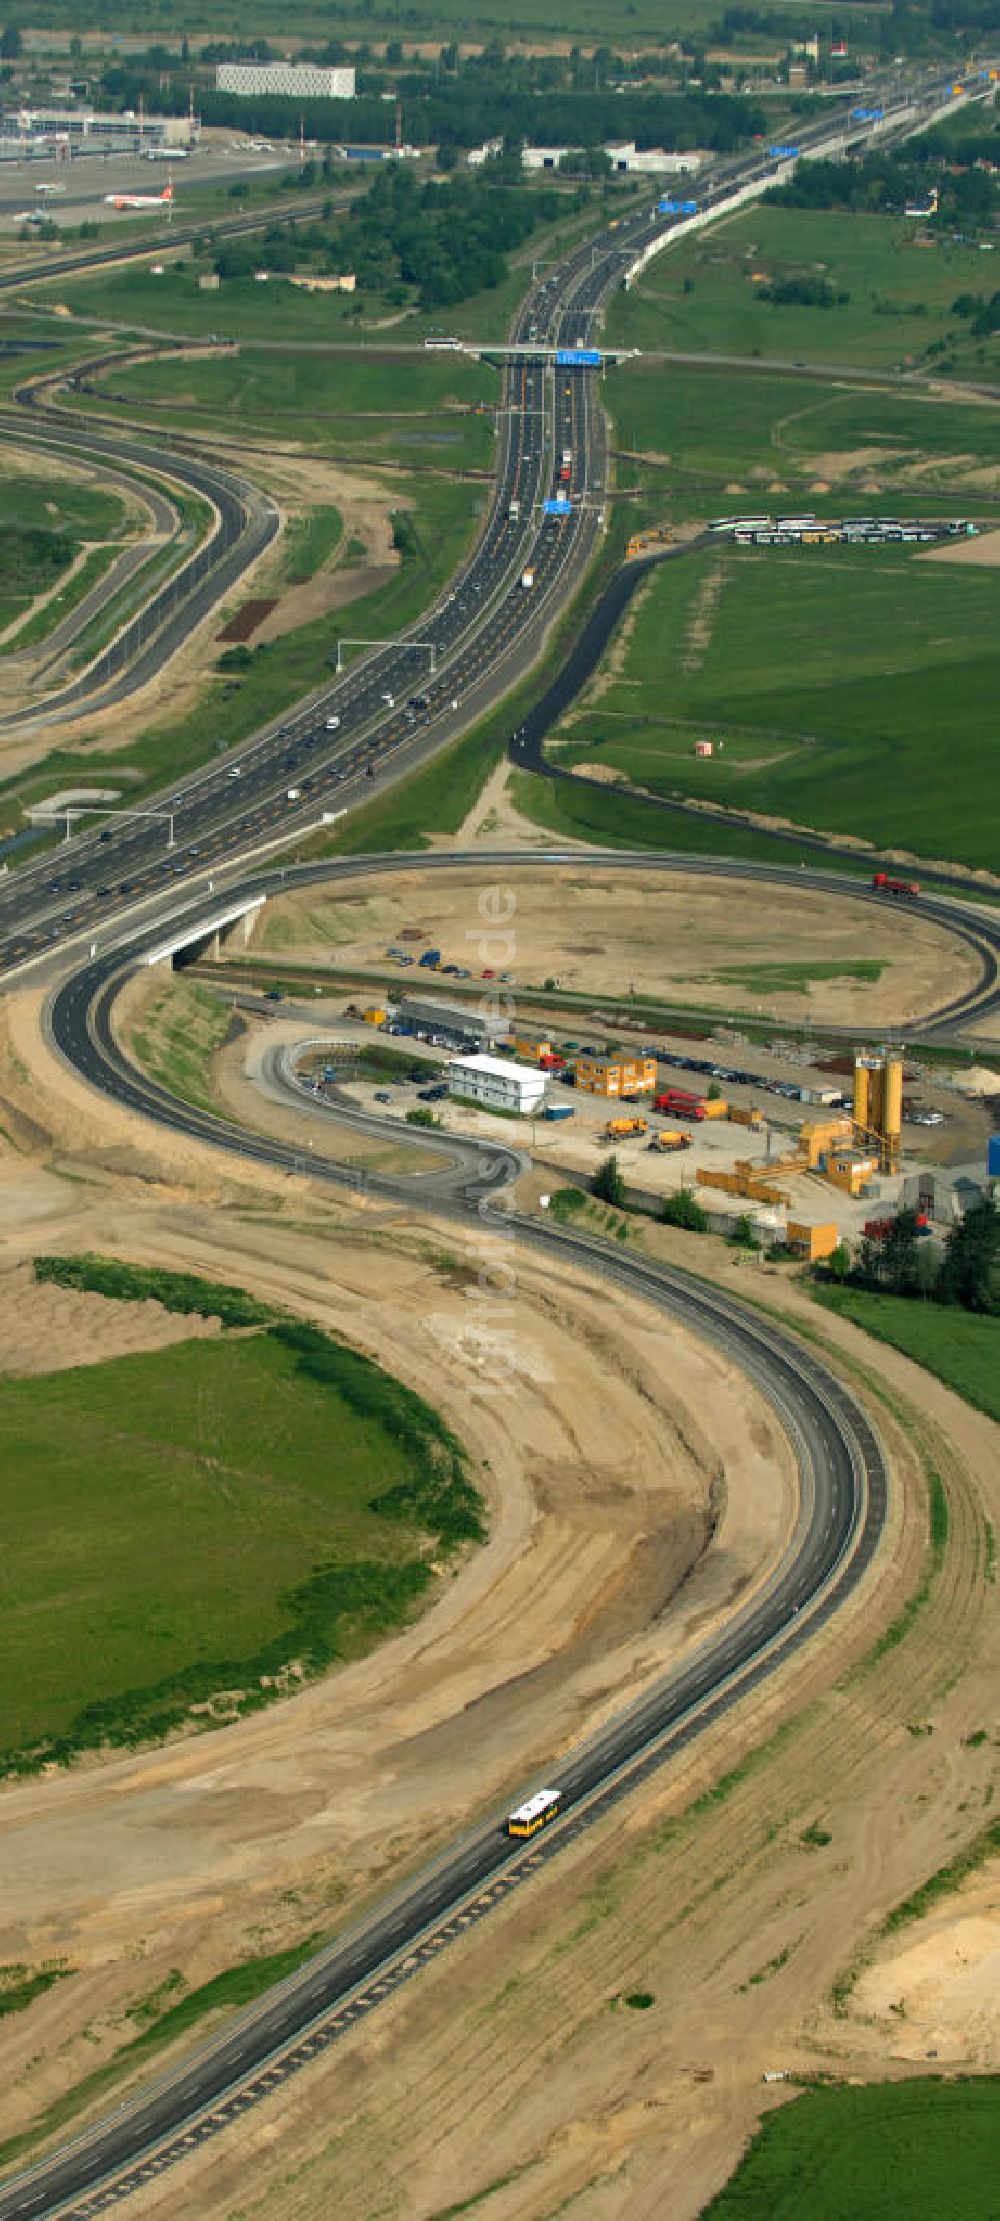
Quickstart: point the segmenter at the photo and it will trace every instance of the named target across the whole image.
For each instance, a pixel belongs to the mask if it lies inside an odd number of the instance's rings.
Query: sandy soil
[[[873,1966],[861,1975],[851,1998],[851,2039],[863,2053],[915,2062],[937,2058],[943,2067],[987,2069],[995,2073],[1000,2066],[1000,1861],[993,1861],[932,1913],[880,1950]]]
[[[136,2210],[158,2216],[175,2210],[179,2189],[211,2221],[239,2210],[254,2221],[310,2221],[326,2211],[427,2221],[466,2199],[498,2221],[548,2221],[561,2210],[595,2221],[692,2221],[726,2178],[763,2111],[791,2093],[761,2085],[764,2068],[857,2075],[914,2072],[916,2062],[899,2054],[900,2026],[831,2013],[828,1994],[872,1926],[981,1824],[996,1756],[966,1739],[993,1711],[1000,1639],[982,1561],[976,1474],[1000,1498],[998,1432],[892,1353],[861,1344],[896,1393],[919,1398],[921,1432],[950,1490],[954,1539],[946,1570],[902,1645],[845,1671],[916,1580],[922,1548],[912,1463],[899,1453],[896,1523],[873,1622],[870,1599],[816,1644],[784,1693],[773,1683],[642,1797],[444,1955],[335,2050],[163,2186],[142,2194]],[[971,1929],[965,1942],[980,1961],[981,1983],[965,1998],[976,2059],[985,2061],[987,1955]],[[765,1754],[721,1799],[679,1819],[698,1789],[764,1743]],[[638,1988],[654,1997],[648,2013],[630,2012],[622,1999]],[[934,2032],[944,2035],[944,1976],[933,1995]],[[858,1349],[859,1338],[832,1321],[831,1342]],[[832,1840],[816,1849],[802,1839],[817,1820]],[[248,2153],[258,2174],[255,2193],[246,2197]],[[942,1912],[943,1930],[965,1913]],[[777,1731],[792,1704],[794,1727]]]
[[[952,564],[975,565],[994,567],[1000,564],[1000,530],[981,534],[975,538],[957,542],[950,546],[943,546],[926,551],[918,560],[931,559]]]
[[[483,1394],[507,1319],[482,1319],[474,1296],[480,1259],[456,1231],[369,1206],[334,1206],[304,1183],[231,1168],[92,1098],[38,1040],[38,998],[10,1000],[0,1036],[0,1122],[15,1142],[0,1153],[0,1265],[13,1271],[39,1246],[97,1247],[241,1280],[341,1329],[438,1402],[479,1457],[494,1516],[491,1543],[441,1588],[427,1616],[382,1652],[239,1728],[0,1792],[0,1960],[65,1957],[78,1971],[19,2018],[0,2023],[0,2134],[78,2078],[136,2025],[129,2011],[177,1966],[194,1982],[238,1957],[332,1925],[373,1882],[433,1845],[437,1823],[500,1795],[704,1628],[771,1558],[789,1508],[787,1455],[769,1412],[721,1360],[634,1305],[528,1263],[519,1274],[513,1335],[514,1395]],[[496,2221],[547,2221],[560,2208],[588,2221],[691,2221],[731,2169],[765,2104],[762,2068],[915,2071],[879,2024],[879,1993],[842,2021],[824,2001],[873,1924],[982,1825],[996,1752],[969,1737],[994,1721],[1000,1631],[985,1568],[983,1510],[1000,1519],[1000,1432],[903,1359],[824,1315],[778,1274],[742,1267],[740,1284],[883,1376],[950,1495],[950,1543],[944,1569],[905,1640],[872,1660],[871,1643],[919,1580],[927,1532],[917,1459],[887,1407],[877,1413],[894,1472],[890,1530],[876,1569],[855,1600],[799,1659],[373,2016],[334,2052],[136,2203],[138,2213],[308,2221],[329,2212],[426,2220],[466,2198]],[[730,1282],[733,1264],[715,1246],[653,1227],[650,1250]],[[764,1745],[724,1795],[681,1817],[699,1791]],[[648,2014],[619,2002],[636,1988],[654,1995]],[[818,1850],[801,1840],[816,1819],[832,1838]],[[943,2023],[938,1993],[920,2008]]]
[[[503,1791],[704,1632],[763,1571],[780,1547],[793,1500],[788,1454],[761,1400],[687,1335],[665,1331],[638,1306],[606,1304],[565,1277],[520,1271],[513,1329],[514,1393],[490,1393],[491,1344],[504,1328],[479,1326],[475,1254],[443,1257],[423,1242],[355,1240],[317,1225],[309,1232],[154,1204],[128,1213],[131,1252],[151,1262],[210,1265],[345,1331],[440,1404],[474,1453],[493,1510],[491,1542],[456,1575],[445,1576],[428,1615],[383,1651],[235,1730],[0,1792],[0,1961],[64,1958],[80,1972],[37,2011],[31,2072],[16,2025],[0,2024],[0,2060],[6,2068],[0,2134],[119,2040],[129,2006],[180,1961],[193,1978],[306,1917],[322,1921],[443,1831]],[[107,1248],[122,1244],[124,1210],[90,1202],[76,1213],[71,1238]],[[21,1254],[33,1231],[21,1221],[3,1242],[3,1254]]]
[[[606,880],[595,869],[576,876],[571,868],[548,875],[504,871],[517,906],[504,942],[511,952],[493,967],[512,970],[516,983],[526,988],[550,977],[566,990],[620,995],[630,989],[704,1007],[762,1009],[776,1016],[872,1026],[902,1023],[953,995],[976,976],[974,960],[935,927],[888,911],[879,924],[880,981],[869,984],[845,978],[813,982],[807,989],[773,990],[760,967],[857,962],[872,954],[872,922],[869,910],[835,897],[688,875],[666,879],[652,872],[616,880],[610,866]],[[485,937],[477,903],[486,886],[481,869],[471,868],[442,883],[415,873],[359,882],[336,894],[309,893],[270,902],[254,937],[261,952],[335,958],[337,965],[384,966],[385,952],[404,926],[417,926],[448,961],[475,964]],[[487,824],[492,806],[483,796],[479,808]],[[434,978],[434,991],[447,994],[448,981]],[[413,986],[416,972],[400,976],[402,987]]]
[[[113,1357],[163,1348],[184,1340],[218,1335],[219,1321],[170,1314],[158,1302],[114,1303],[103,1297],[34,1281],[29,1263],[0,1266],[0,1373],[35,1375],[92,1364]]]

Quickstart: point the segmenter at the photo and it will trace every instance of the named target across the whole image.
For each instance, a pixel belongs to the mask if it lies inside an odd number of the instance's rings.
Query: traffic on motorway
[[[654,204],[627,215],[615,231],[587,241],[531,287],[516,320],[499,415],[496,495],[477,547],[449,593],[407,633],[369,657],[283,721],[170,792],[143,803],[146,812],[77,836],[62,871],[44,859],[18,869],[15,886],[0,890],[0,966],[8,968],[38,957],[76,934],[92,932],[136,903],[278,835],[358,802],[378,784],[401,775],[465,726],[538,655],[551,614],[586,570],[601,528],[606,490],[605,433],[593,360],[596,315],[627,264],[634,267],[691,217]],[[846,131],[855,139],[917,128],[943,96],[943,83],[928,77],[885,101],[881,122],[851,125],[826,115],[801,136],[800,153],[826,147]],[[719,211],[737,192],[775,176],[776,162],[757,152],[707,168],[699,185],[701,215]],[[555,373],[551,402],[536,345],[559,349],[568,360]],[[545,515],[543,504],[559,499],[559,512]],[[530,592],[520,584],[527,569],[534,574]]]
[[[467,1907],[488,1909],[495,1884],[519,1883],[548,1854],[804,1644],[863,1574],[877,1547],[886,1515],[887,1474],[880,1446],[864,1410],[814,1353],[730,1295],[515,1210],[503,1214],[513,1237],[644,1297],[719,1345],[762,1389],[794,1444],[800,1479],[798,1517],[771,1579],[706,1642],[632,1706],[545,1771],[545,1787],[561,1809],[541,1842],[511,1840],[507,1813],[490,1816],[447,1855],[149,2092],[0,2190],[0,2221],[27,2221],[77,2203],[91,2213],[147,2182],[313,2056],[421,1961],[429,1935],[449,1941]],[[443,740],[525,656],[596,545],[604,487],[604,433],[593,368],[568,366],[558,377],[550,423],[542,368],[516,356],[506,372],[507,407],[500,421],[497,497],[475,554],[447,598],[420,621],[419,637],[434,637],[434,671],[421,665],[416,628],[243,750],[162,798],[163,821],[152,828],[129,817],[69,844],[67,863],[31,865],[0,893],[0,959],[9,967],[116,918],[114,952],[75,971],[54,997],[49,1016],[56,1047],[95,1087],[165,1125],[247,1158],[288,1170],[296,1161],[290,1145],[239,1129],[175,1099],[129,1064],[115,1039],[114,1006],[121,987],[150,945],[150,936],[126,931],[123,913],[170,881],[191,881],[276,828],[311,822],[326,804],[356,799]],[[620,274],[621,229],[603,253],[590,242],[530,294],[516,331],[527,347],[530,325],[567,351],[586,348],[601,299]],[[434,1209],[463,1213],[485,1210],[504,1192],[510,1169],[473,1176],[459,1163],[451,1190],[435,1196]],[[668,219],[657,210],[630,218],[630,250],[652,245]],[[717,209],[752,165],[710,174],[705,201]],[[320,1179],[355,1184],[359,1176],[313,1152],[309,1171]],[[377,1194],[413,1196],[412,1183],[368,1172],[364,1182]],[[569,506],[552,525],[540,520],[539,504],[569,487]],[[569,481],[560,478],[564,450],[571,456]]]

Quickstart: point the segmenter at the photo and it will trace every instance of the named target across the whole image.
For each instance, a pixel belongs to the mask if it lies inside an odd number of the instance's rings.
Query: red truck
[[[892,896],[906,899],[918,896],[920,892],[920,882],[892,877],[882,870],[873,874],[871,885],[875,891]]]
[[[653,1097],[653,1107],[655,1111],[697,1122],[703,1121],[706,1114],[703,1100],[695,1095],[686,1091],[670,1089],[664,1093]]]

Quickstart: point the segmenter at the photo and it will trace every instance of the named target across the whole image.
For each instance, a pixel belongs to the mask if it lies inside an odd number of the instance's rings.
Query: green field
[[[864,2088],[824,2088],[813,2090],[769,2116],[730,2184],[705,2210],[705,2221],[862,2221],[997,2221],[997,2153],[1000,2143],[1000,2079],[985,2077],[951,2082],[922,2078]]]
[[[813,1290],[818,1301],[926,1368],[973,1405],[1000,1423],[1000,1318],[967,1312],[963,1309],[856,1289],[822,1286]]]
[[[28,472],[7,468],[0,450],[0,529],[5,534],[12,529],[35,526],[71,541],[110,539],[121,534],[124,518],[123,503],[116,493],[66,475]]]
[[[950,362],[957,347],[972,372],[988,357],[988,345],[970,346],[967,325],[949,313],[957,295],[983,289],[983,259],[976,245],[960,245],[946,237],[927,247],[915,243],[920,226],[901,217],[773,208],[765,204],[723,221],[658,256],[633,290],[613,295],[606,322],[609,340],[649,350],[710,352],[850,366],[905,367],[921,363],[929,346],[945,343]],[[761,283],[799,276],[822,277],[836,294],[848,292],[849,302],[828,308],[772,304],[761,296]]]
[[[431,1579],[420,1536],[435,1534],[439,1550],[480,1533],[478,1501],[463,1477],[461,1450],[428,1407],[374,1366],[309,1328],[280,1324],[261,1333],[182,1343],[163,1351],[0,1384],[0,1419],[5,1447],[0,1524],[0,1746],[8,1767],[26,1767],[106,1741],[123,1744],[162,1734],[188,1717],[227,1717],[265,1702],[301,1677],[286,1670],[297,1659],[306,1675],[359,1652],[408,1616]]]
[[[444,470],[489,469],[493,456],[493,407],[498,395],[497,373],[488,366],[453,356],[391,355],[381,353],[291,354],[256,351],[198,361],[177,361],[162,357],[110,373],[104,385],[115,395],[116,413],[158,422],[161,416],[216,434],[220,428],[260,440],[308,441],[311,450],[400,464],[435,464]]]
[[[119,497],[74,479],[6,468],[0,453],[0,630],[24,614],[39,595],[49,594],[80,553],[82,543],[118,539],[125,530],[125,509]],[[12,653],[46,635],[94,581],[98,567],[109,559],[96,546],[72,583],[3,646]]]
[[[777,513],[809,494],[809,506],[821,515],[900,505],[908,513],[996,514],[1000,495],[1000,405],[937,399],[880,383],[844,385],[820,377],[800,379],[765,370],[677,366],[644,359],[609,373],[604,391],[622,449],[643,455],[643,481],[669,498],[675,513],[697,516],[762,509]]]
[[[1000,766],[993,746],[1000,665],[995,633],[996,583],[991,569],[926,562],[898,548],[741,550],[722,545],[649,574],[623,655],[616,643],[612,683],[601,679],[560,729],[556,757],[565,764],[609,764],[658,794],[689,795],[936,856],[984,866],[996,862],[992,823],[1000,806]],[[694,741],[708,737],[716,744],[712,761],[694,760]]]

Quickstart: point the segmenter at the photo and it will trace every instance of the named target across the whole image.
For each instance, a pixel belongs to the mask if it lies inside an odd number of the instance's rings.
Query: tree
[[[682,1187],[677,1193],[665,1198],[661,1214],[663,1223],[699,1233],[708,1232],[710,1223],[708,1214],[698,1202],[692,1190]]]
[[[830,1276],[838,1285],[842,1285],[848,1278],[850,1274],[852,1261],[850,1249],[846,1242],[841,1240],[825,1261]]]
[[[611,1155],[598,1168],[593,1181],[592,1192],[595,1197],[618,1209],[626,1207],[627,1189],[615,1155]]]
[[[752,1250],[758,1249],[759,1243],[758,1228],[751,1214],[745,1212],[737,1218],[731,1238],[736,1246]]]
[[[21,57],[22,51],[22,38],[20,30],[16,24],[7,24],[0,34],[0,59],[7,60],[15,60]]]
[[[939,1294],[947,1300],[956,1302],[968,1310],[995,1314],[1000,1312],[1000,1211],[990,1198],[985,1198],[969,1210],[948,1236],[939,1281]]]

